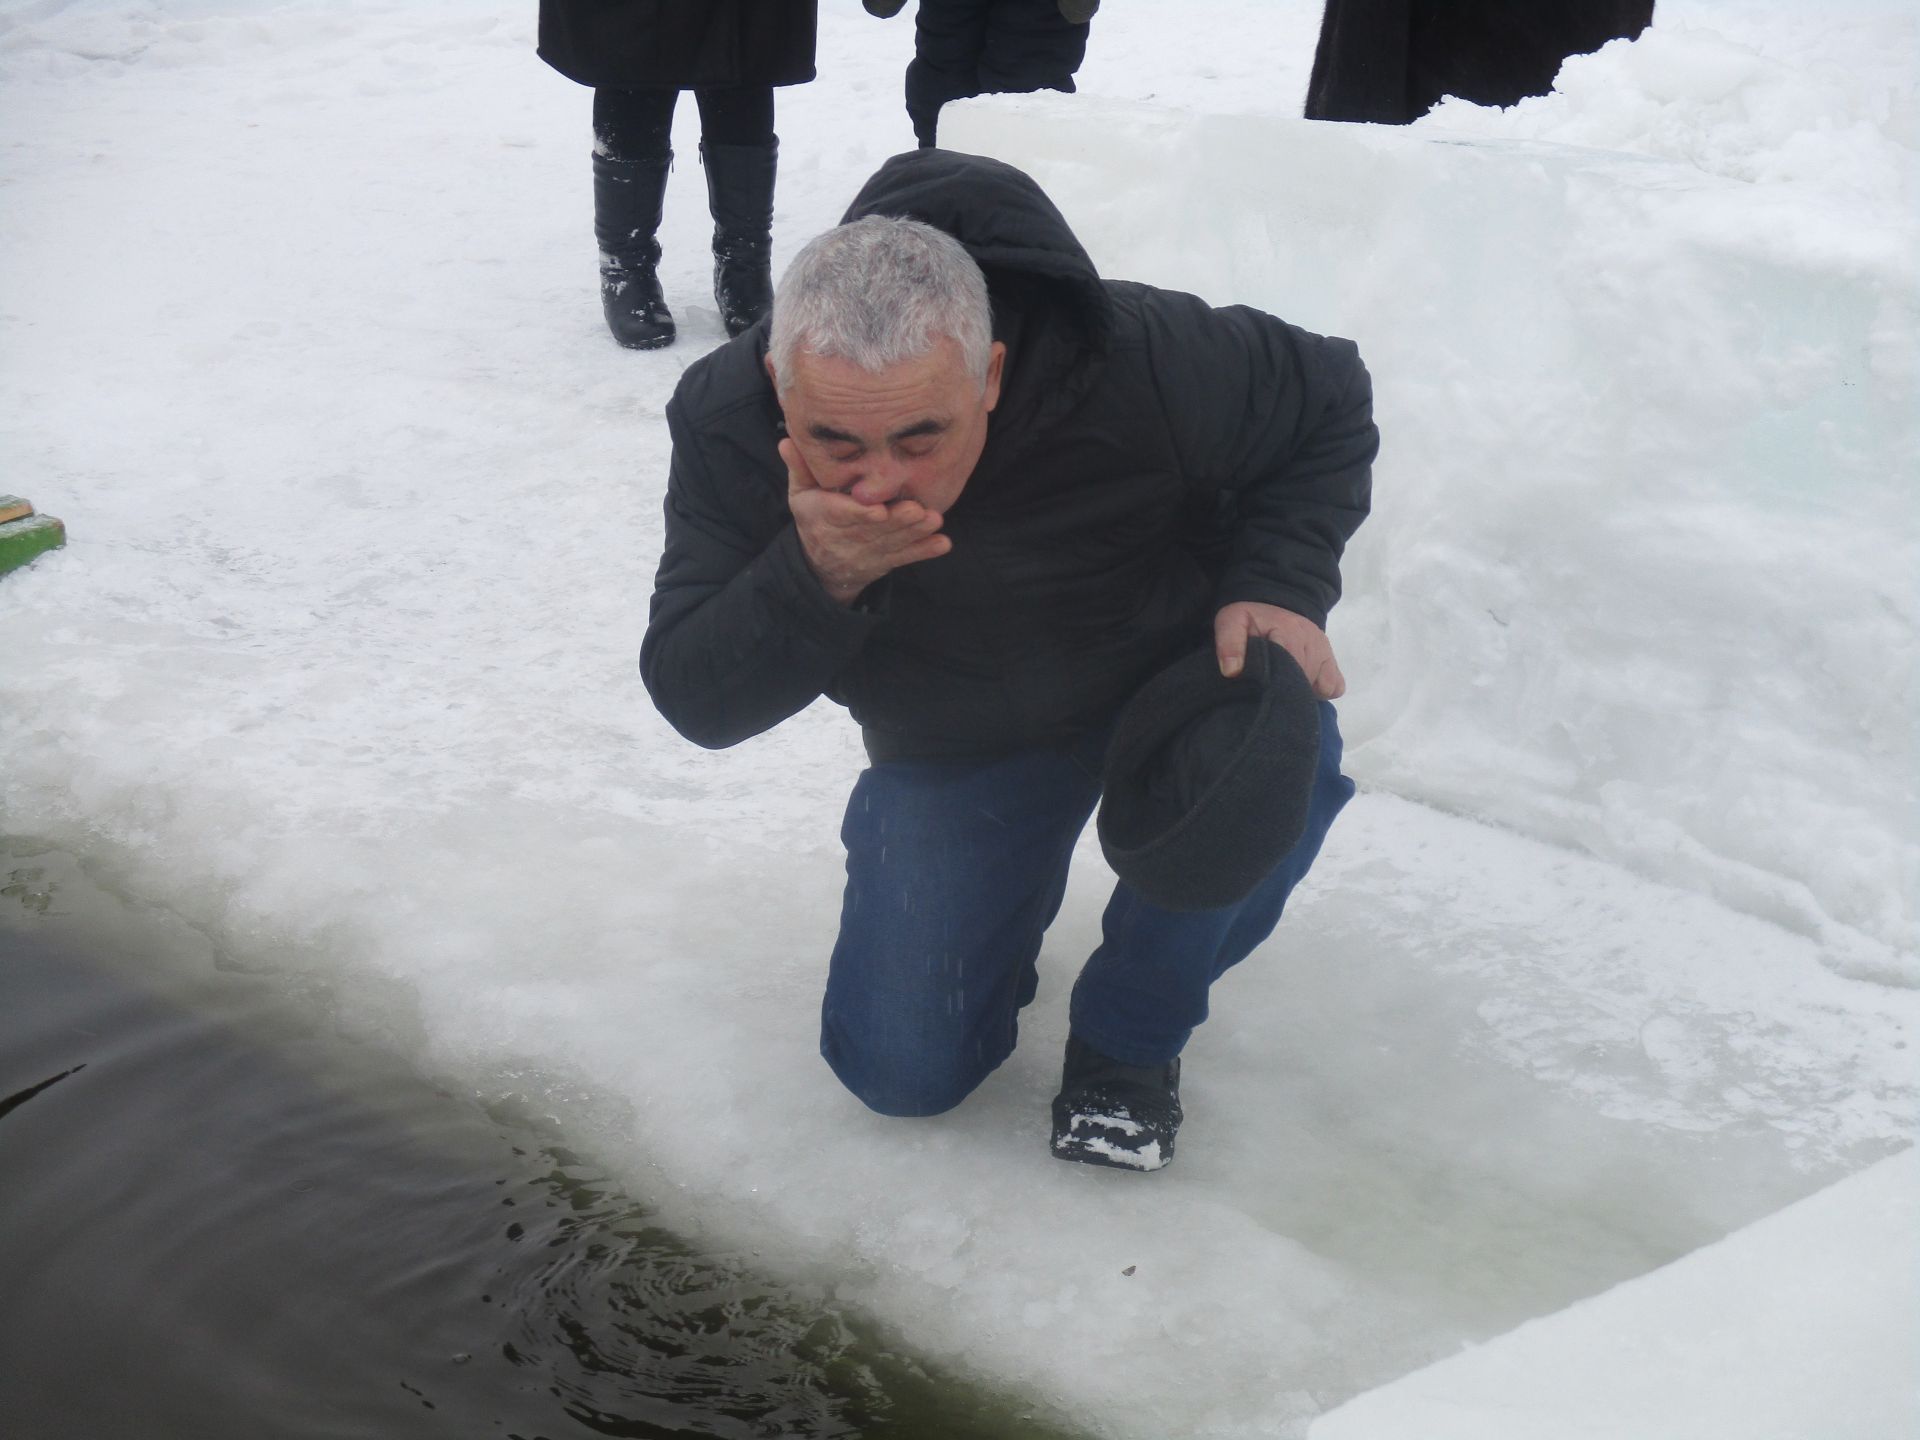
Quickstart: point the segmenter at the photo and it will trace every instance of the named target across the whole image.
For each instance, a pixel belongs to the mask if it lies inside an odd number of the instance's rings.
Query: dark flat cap
[[[1108,747],[1097,829],[1106,858],[1119,877],[1154,903],[1173,910],[1206,910],[1236,904],[1246,898],[1303,836],[1319,756],[1319,714],[1311,684],[1284,648],[1258,637],[1249,640],[1245,667],[1237,677],[1223,677],[1210,642],[1152,677],[1122,710]]]

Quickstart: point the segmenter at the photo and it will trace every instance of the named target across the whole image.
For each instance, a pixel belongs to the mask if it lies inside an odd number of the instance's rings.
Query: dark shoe
[[[623,259],[603,252],[600,258],[600,283],[604,318],[615,340],[624,347],[638,349],[661,348],[673,344],[677,333],[674,319],[666,304],[657,273],[659,248],[656,242],[650,255]]]
[[[1076,1037],[1068,1038],[1061,1091],[1053,1101],[1052,1153],[1055,1157],[1089,1164],[1146,1171],[1161,1169],[1173,1159],[1175,1137],[1183,1116],[1178,1094],[1180,1061],[1177,1057],[1161,1066],[1137,1067],[1114,1061]]]
[[[616,341],[626,348],[651,349],[670,345],[677,335],[674,321],[665,301],[656,270],[661,252],[656,236],[662,214],[671,155],[635,161],[594,154],[595,235],[599,246],[600,286],[604,317]]]
[[[714,294],[727,333],[733,337],[752,327],[771,309],[773,298],[771,270],[771,228],[778,145],[776,139],[764,145],[701,144],[713,220]]]
[[[1100,0],[1058,0],[1058,7],[1064,19],[1075,25],[1088,23],[1099,8]]]
[[[864,7],[870,14],[883,19],[890,18],[896,15],[904,8],[906,0],[863,0]]]

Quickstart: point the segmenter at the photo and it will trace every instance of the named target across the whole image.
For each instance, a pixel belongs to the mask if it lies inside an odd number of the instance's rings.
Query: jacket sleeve
[[[640,658],[641,675],[658,710],[682,736],[707,748],[724,748],[768,729],[812,703],[861,647],[878,620],[862,609],[840,606],[827,595],[808,565],[791,519],[744,484],[730,490],[707,471],[676,401],[667,408],[673,451],[665,504],[665,541]]]
[[[1210,308],[1192,296],[1166,297],[1171,303],[1149,327],[1154,369],[1174,443],[1189,482],[1219,494],[1231,529],[1229,559],[1217,587],[1216,608],[1239,600],[1285,607],[1323,626],[1340,593],[1339,563],[1346,543],[1369,512],[1372,462],[1378,450],[1370,378],[1352,341],[1314,334],[1247,307]]]

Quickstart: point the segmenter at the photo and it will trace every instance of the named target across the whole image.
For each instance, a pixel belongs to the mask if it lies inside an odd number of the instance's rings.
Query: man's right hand
[[[866,587],[896,568],[944,555],[952,549],[952,541],[939,533],[944,517],[911,500],[897,500],[890,504],[862,504],[847,493],[822,488],[807,466],[793,439],[782,439],[777,447],[789,473],[789,505],[807,561],[829,596],[841,605],[850,605]]]

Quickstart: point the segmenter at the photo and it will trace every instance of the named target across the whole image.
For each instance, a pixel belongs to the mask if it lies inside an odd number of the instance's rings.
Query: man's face
[[[928,354],[878,372],[868,372],[846,360],[797,354],[787,388],[778,394],[788,431],[814,478],[823,489],[846,492],[861,503],[889,505],[908,499],[943,515],[963,491],[985,444],[989,414],[997,405],[1005,346],[994,342],[984,388],[968,371],[956,342],[943,338]]]

